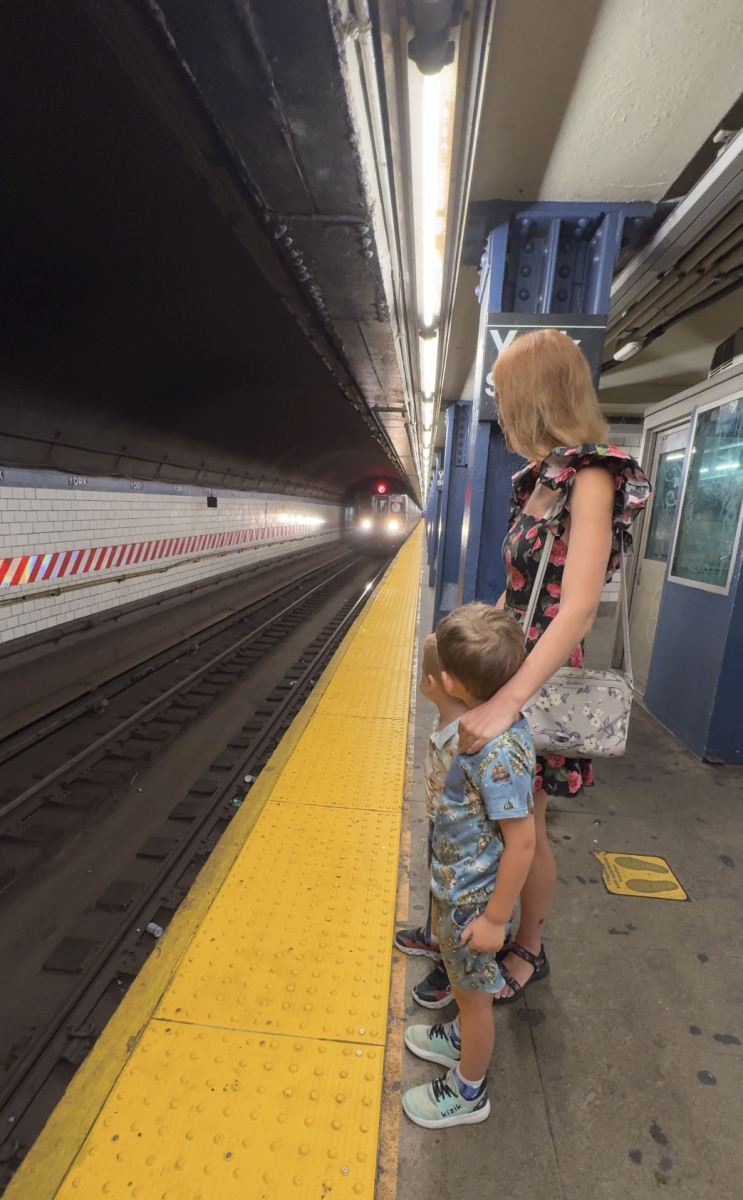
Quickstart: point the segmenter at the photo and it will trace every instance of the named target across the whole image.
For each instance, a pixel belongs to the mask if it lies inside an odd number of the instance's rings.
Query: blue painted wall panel
[[[730,623],[730,598],[666,581],[660,606],[645,698],[647,709],[700,758],[706,754]],[[743,670],[743,655],[739,661]]]
[[[706,755],[713,760],[720,760],[725,763],[743,763],[743,595],[738,587],[730,618],[724,658],[719,676],[716,696],[707,741]]]
[[[502,433],[497,425],[490,424],[487,480],[483,510],[476,593],[476,598],[489,603],[495,603],[506,587],[505,570],[502,555],[502,545],[507,532],[512,475],[523,465],[524,460],[508,452]]]

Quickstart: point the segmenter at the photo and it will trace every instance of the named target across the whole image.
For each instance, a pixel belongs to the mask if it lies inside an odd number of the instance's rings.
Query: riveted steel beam
[[[449,578],[437,579],[437,595],[460,604],[476,599],[494,603],[506,586],[500,549],[506,532],[511,476],[522,460],[509,453],[498,425],[490,374],[494,359],[524,330],[554,326],[572,336],[587,356],[597,386],[599,377],[613,269],[621,245],[624,221],[629,214],[644,217],[648,206],[583,204],[493,204],[490,210],[496,222],[490,230],[482,259],[479,288],[480,314],[478,352],[467,458],[467,480],[461,520],[445,522],[444,535],[450,544],[439,550],[439,562],[450,563],[455,552],[458,560],[456,597],[451,594]]]

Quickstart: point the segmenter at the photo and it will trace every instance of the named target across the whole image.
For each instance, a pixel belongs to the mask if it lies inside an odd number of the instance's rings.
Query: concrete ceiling
[[[37,0],[10,0],[4,33],[5,160],[12,180],[0,201],[7,244],[4,317],[0,324],[0,454],[85,471],[205,473],[209,480],[335,495],[364,474],[414,467],[403,394],[404,383],[374,238],[329,15],[338,7],[315,0],[216,0],[211,5],[143,0],[71,0],[63,7]],[[659,200],[718,126],[742,90],[743,10],[732,0],[498,0],[473,171],[471,200]],[[714,346],[743,321],[734,297],[676,325],[632,362],[607,374],[601,393],[618,412],[650,404],[706,375]],[[443,392],[445,403],[471,394],[477,330],[476,269],[468,265],[458,274]]]
[[[501,0],[497,3],[470,200],[659,201],[721,123],[743,89],[743,9],[737,0],[568,0]],[[610,372],[602,382],[602,399],[620,412],[641,409],[706,376],[714,347],[743,322],[743,297],[734,296],[674,326],[631,363]],[[445,401],[470,397],[477,337],[476,270],[461,266],[443,392]]]
[[[41,0],[8,0],[0,48],[0,100],[5,118],[0,136],[7,180],[0,196],[0,242],[3,251],[0,332],[0,465],[41,465],[76,472],[152,477],[340,498],[355,481],[372,474],[399,475],[393,450],[371,409],[372,402],[401,403],[400,379],[374,253],[359,239],[366,210],[328,11],[310,0],[294,16],[292,39],[275,2],[168,5],[205,88],[210,78],[221,84],[204,99],[148,5],[135,0],[71,0],[56,6]],[[395,434],[402,453],[411,452],[404,424]],[[270,33],[271,59],[259,53]]]
[[[624,200],[659,200],[738,97],[742,86],[743,10],[737,0],[595,0],[502,0],[497,4],[471,199]]]

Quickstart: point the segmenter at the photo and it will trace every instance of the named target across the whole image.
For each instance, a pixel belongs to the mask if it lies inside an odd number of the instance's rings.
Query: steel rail
[[[355,565],[361,558],[351,560],[343,568],[327,577],[294,601],[174,685],[97,739],[87,747],[21,793],[0,808],[0,821],[27,805],[47,788],[87,761],[145,718],[166,705],[176,696],[193,685],[197,680],[250,643],[308,599]]]
[[[347,552],[310,569],[234,611],[227,617],[221,616],[184,636],[133,666],[88,689],[80,695],[7,736],[0,743],[0,766],[37,745],[90,711],[97,700],[114,697],[172,662],[181,655],[188,652],[195,642],[204,643],[258,612],[318,573],[349,558],[352,552]]]

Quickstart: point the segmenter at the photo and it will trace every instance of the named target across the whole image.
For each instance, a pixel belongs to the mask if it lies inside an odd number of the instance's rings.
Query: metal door
[[[640,560],[635,576],[630,617],[630,636],[635,684],[638,693],[644,694],[647,680],[667,561],[671,545],[689,429],[689,422],[657,436],[651,468],[652,495],[649,510],[646,514],[640,549]]]

